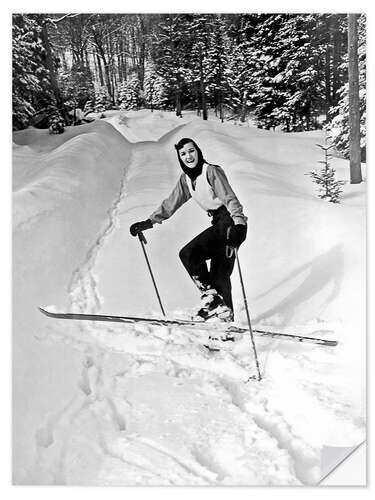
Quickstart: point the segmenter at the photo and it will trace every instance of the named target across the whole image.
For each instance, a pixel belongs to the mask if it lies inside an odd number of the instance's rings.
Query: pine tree
[[[197,103],[198,109],[202,111],[202,116],[203,120],[207,120],[208,116],[207,101],[207,79],[209,71],[208,51],[210,31],[209,15],[194,15],[190,21],[189,26],[189,32],[191,35],[192,45],[190,53],[190,59],[189,64],[192,75],[192,81],[196,83],[196,94],[200,97]]]
[[[184,99],[189,100],[188,83],[191,79],[191,71],[189,67],[192,41],[189,32],[189,27],[192,16],[183,14],[162,16],[157,36],[155,36],[152,49],[153,57],[157,73],[163,77],[169,90],[168,101],[174,104],[177,116],[181,116],[181,112]]]
[[[335,176],[336,174],[335,169],[331,167],[329,161],[332,156],[329,151],[334,145],[326,146],[318,144],[316,145],[324,151],[325,156],[324,161],[318,162],[325,166],[318,172],[315,170],[309,172],[308,174],[319,187],[319,192],[318,196],[323,199],[326,199],[330,202],[335,203],[339,203],[342,192],[341,186],[346,182],[336,180]]]
[[[282,59],[283,51],[283,46],[279,39],[278,35],[283,25],[287,19],[287,15],[269,15],[261,14],[250,20],[250,26],[246,27],[247,38],[251,32],[251,38],[246,45],[247,58],[246,63],[251,73],[247,97],[252,104],[254,116],[258,127],[269,129],[277,127],[281,122],[285,120],[285,110],[283,106],[286,100],[285,87],[282,76],[282,72],[284,64]]]
[[[94,100],[90,99],[88,100],[87,100],[84,106],[83,112],[85,116],[86,115],[94,112],[94,108],[93,101]]]
[[[342,154],[344,158],[349,158],[349,87],[347,81],[347,72],[348,60],[346,55],[342,64],[342,68],[346,70],[346,83],[340,88],[339,93],[340,99],[338,105],[331,108],[330,111],[331,120],[327,126],[328,136],[338,152]],[[360,115],[361,156],[361,160],[365,162],[366,156],[366,16],[361,14],[358,24],[358,37],[359,81]]]
[[[98,86],[95,90],[95,112],[100,113],[103,115],[104,112],[111,107],[111,99],[106,86]]]
[[[152,111],[156,108],[161,110],[167,106],[168,97],[166,89],[166,83],[163,78],[159,75],[157,73],[154,66],[151,62],[148,62],[145,67],[144,84],[143,95],[145,103]]]
[[[122,81],[124,82],[121,82],[117,89],[117,101],[121,110],[125,109],[125,105],[122,104],[125,103],[126,99],[126,81]]]
[[[230,79],[231,75],[229,65],[230,43],[228,36],[226,33],[227,27],[224,18],[220,15],[215,15],[210,24],[210,35],[208,43],[206,67],[207,94],[210,101],[219,111],[219,115],[222,122],[224,121],[224,115],[225,97],[230,91]]]
[[[137,74],[133,73],[127,81],[122,82],[118,90],[118,102],[120,106],[120,109],[125,110],[138,109],[140,105],[141,99],[141,91],[139,79]]]
[[[12,36],[12,45],[13,59],[12,76],[13,90],[12,94],[13,100],[13,129],[18,130],[28,126],[31,118],[38,108],[42,108],[52,103],[53,99],[47,72],[43,64],[43,48],[40,36],[40,27],[35,20],[26,15],[13,14]]]
[[[318,70],[320,63],[320,50],[315,39],[315,32],[317,21],[317,15],[265,15],[260,16],[259,21],[252,43],[254,50],[252,57],[255,68],[253,75],[253,83],[250,96],[255,105],[254,112],[258,125],[265,128],[274,128],[279,126],[287,132],[292,131],[309,130],[317,127],[316,118],[318,114],[322,87]]]
[[[64,100],[65,101],[73,101],[74,106],[82,109],[85,105],[86,101],[94,97],[94,92],[93,77],[90,68],[80,61],[72,63],[72,67],[65,71],[60,70],[59,80]]]
[[[323,93],[323,82],[318,70],[320,64],[321,48],[317,42],[316,30],[318,15],[292,15],[283,25],[279,33],[280,40],[284,40],[284,48],[282,56],[283,70],[275,78],[284,85],[284,96],[285,100],[280,110],[280,120],[284,130],[298,131],[318,128],[317,117],[319,113],[320,97]]]
[[[246,39],[245,32],[248,21],[247,16],[243,16],[242,22],[244,26],[241,28],[240,32],[236,34],[237,39],[237,43],[233,43],[231,47],[229,47],[230,55],[225,73],[228,86],[225,96],[225,100],[227,107],[232,110],[234,116],[239,118],[241,122],[244,122],[252,105],[252,100],[248,97],[255,92],[254,87],[254,77],[256,74],[255,65],[254,50],[251,43]]]
[[[334,101],[333,89],[337,87],[337,78],[342,76],[337,70],[338,36],[327,37],[327,29],[338,24],[339,14],[334,18],[316,14],[253,14],[242,15],[234,30],[236,44],[232,54],[232,65],[235,71],[232,84],[233,92],[231,99],[234,103],[240,98],[242,115],[246,114],[246,108],[251,108],[253,115],[258,126],[267,129],[279,127],[286,132],[308,130],[319,128],[318,115],[326,110],[325,97]],[[330,43],[336,44],[331,50]]]

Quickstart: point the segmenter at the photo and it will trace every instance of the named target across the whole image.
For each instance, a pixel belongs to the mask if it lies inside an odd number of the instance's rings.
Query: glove
[[[135,223],[130,226],[130,232],[132,236],[137,236],[139,232],[149,229],[153,227],[153,224],[151,220],[150,219],[146,219],[148,220],[137,222]]]
[[[247,233],[247,225],[241,224],[236,224],[230,228],[228,239],[228,245],[231,247],[238,247],[245,241]]]

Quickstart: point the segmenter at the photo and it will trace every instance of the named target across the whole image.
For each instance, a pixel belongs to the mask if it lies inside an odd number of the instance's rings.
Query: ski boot
[[[201,307],[195,315],[193,319],[197,321],[206,321],[212,318],[218,318],[222,322],[228,323],[233,321],[233,313],[232,309],[227,306],[224,302],[223,298],[218,293],[215,289],[209,288],[202,293],[201,300]]]

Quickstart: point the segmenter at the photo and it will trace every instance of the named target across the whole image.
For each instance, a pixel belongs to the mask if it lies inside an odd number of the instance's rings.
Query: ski
[[[202,322],[191,320],[185,320],[161,318],[149,318],[129,316],[104,315],[100,314],[70,313],[52,312],[40,307],[39,308],[40,312],[49,317],[54,319],[75,320],[91,321],[114,322],[125,323],[129,324],[140,323],[157,326],[163,326],[172,327],[170,326],[195,327],[198,329],[211,331],[214,329],[224,333],[245,334],[249,332],[248,328],[238,327],[234,325],[227,325],[223,324]],[[253,329],[253,333],[258,336],[277,338],[281,340],[289,340],[299,342],[306,342],[318,344],[326,346],[335,346],[339,343],[335,340],[324,339],[315,337],[277,332],[260,329]]]

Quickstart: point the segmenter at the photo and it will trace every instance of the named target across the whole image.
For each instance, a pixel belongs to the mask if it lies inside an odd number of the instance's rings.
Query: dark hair
[[[175,147],[180,165],[185,174],[189,176],[191,179],[195,179],[199,175],[201,174],[203,165],[205,161],[201,150],[194,140],[190,138],[181,138],[175,146]],[[179,152],[186,144],[191,142],[197,151],[198,155],[198,161],[195,167],[191,169],[187,167],[183,162],[180,157]]]

